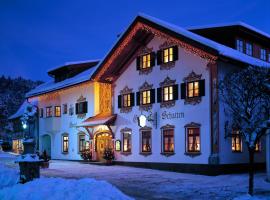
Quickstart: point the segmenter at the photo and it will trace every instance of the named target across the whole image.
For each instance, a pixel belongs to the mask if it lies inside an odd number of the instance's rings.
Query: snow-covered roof
[[[48,73],[55,70],[59,69],[65,66],[72,65],[77,65],[87,63],[95,63],[100,61],[100,59],[95,59],[91,60],[77,61],[72,61],[64,63],[64,65],[59,66],[52,68],[48,70],[47,69],[47,73]]]
[[[61,89],[67,87],[74,85],[90,80],[90,78],[96,69],[98,67],[96,66],[93,67],[80,73],[73,77],[60,82],[54,82],[54,80],[52,80],[38,86],[34,89],[27,93],[26,95],[27,99],[29,97],[35,96],[46,93]]]
[[[207,29],[210,28],[230,27],[228,26],[241,26],[245,28],[253,31],[270,39],[270,34],[264,32],[254,27],[243,22],[240,21],[238,22],[227,23],[213,24],[199,26],[195,26],[187,27],[188,30]]]
[[[25,100],[23,103],[16,112],[15,114],[11,115],[8,119],[10,120],[18,118],[22,116],[23,115],[26,108],[30,103]],[[37,100],[33,100],[31,103],[32,105],[37,106],[38,104]]]
[[[238,51],[234,49],[221,44],[192,32],[178,26],[150,16],[143,14],[139,14],[139,16],[157,24],[166,28],[176,33],[186,37],[190,39],[217,50],[220,55],[245,63],[251,65],[259,66],[264,67],[270,67],[270,63],[261,60],[247,55]]]

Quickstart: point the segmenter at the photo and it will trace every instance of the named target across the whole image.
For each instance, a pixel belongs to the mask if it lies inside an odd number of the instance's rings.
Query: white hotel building
[[[69,63],[64,66],[51,70],[47,73],[55,79],[38,87],[28,93],[27,97],[30,102],[34,99],[38,101],[39,113],[39,131],[40,151],[47,150],[52,159],[81,160],[80,151],[86,146],[92,150],[93,160],[102,161],[103,150],[109,147],[114,149],[115,163],[120,164],[188,172],[193,172],[213,174],[242,170],[248,162],[248,150],[238,134],[226,132],[226,118],[218,88],[219,82],[227,72],[250,65],[270,67],[270,36],[242,23],[185,29],[145,15],[139,15],[122,35],[102,61],[89,61],[78,63]],[[256,145],[257,152],[255,158],[258,167],[263,167],[265,163],[265,138]],[[138,123],[138,117],[143,115],[147,118],[145,126],[140,127]]]

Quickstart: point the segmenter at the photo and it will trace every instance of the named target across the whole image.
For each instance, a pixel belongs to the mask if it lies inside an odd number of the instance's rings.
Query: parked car
[[[12,149],[12,144],[11,146],[10,142],[3,141],[1,145],[3,151],[11,151]]]

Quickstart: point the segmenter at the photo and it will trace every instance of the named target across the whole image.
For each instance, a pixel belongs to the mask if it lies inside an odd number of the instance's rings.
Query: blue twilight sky
[[[139,12],[153,16],[181,26],[189,26],[238,21],[243,21],[262,30],[270,34],[270,0],[226,0],[222,1],[216,0],[189,0],[187,1],[175,0],[98,0],[94,1],[86,0],[0,0],[0,74],[8,75],[12,77],[21,76],[35,80],[41,80],[45,81],[49,79],[46,73],[48,69],[61,65],[66,62],[71,61],[77,61],[102,58],[116,40],[118,34],[122,32]]]

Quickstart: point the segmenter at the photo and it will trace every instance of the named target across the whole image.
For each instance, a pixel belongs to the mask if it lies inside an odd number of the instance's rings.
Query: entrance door
[[[44,135],[42,138],[42,152],[41,152],[42,154],[44,150],[45,150],[49,158],[50,156],[51,158],[51,137],[48,135]]]
[[[97,138],[96,137],[97,145],[96,143],[97,151],[97,159],[98,161],[102,161],[102,162],[106,160],[104,159],[103,158],[104,151],[106,148],[110,148],[113,149],[113,143],[111,134],[107,133],[101,133],[96,136]]]

